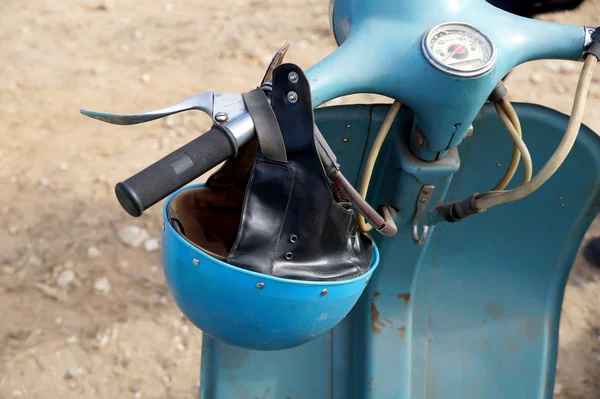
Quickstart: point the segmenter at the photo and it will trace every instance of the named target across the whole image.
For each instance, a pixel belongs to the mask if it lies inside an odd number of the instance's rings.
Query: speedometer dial
[[[473,26],[462,23],[446,23],[428,30],[423,39],[423,50],[426,57],[431,64],[442,72],[452,76],[467,78],[473,78],[481,76],[489,72],[495,65],[497,57],[496,49],[490,38]]]

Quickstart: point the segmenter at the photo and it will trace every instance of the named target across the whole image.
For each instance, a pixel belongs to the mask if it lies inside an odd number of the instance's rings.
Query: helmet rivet
[[[290,103],[296,103],[298,100],[298,96],[296,92],[292,91],[287,94],[287,98]]]
[[[290,72],[288,76],[288,78],[290,82],[295,84],[296,83],[299,81],[299,77],[297,73],[295,72]]]
[[[293,234],[293,235],[290,236],[290,242],[293,243],[297,242],[298,238],[298,236]]]
[[[192,262],[194,266],[198,266],[200,263],[199,259],[195,258],[192,261]]]
[[[163,223],[162,225],[162,229],[164,232],[165,228],[165,223]]]
[[[286,253],[285,257],[287,260],[291,260],[293,257],[293,253],[291,252],[287,252],[289,253]]]
[[[256,284],[256,288],[260,290],[262,290],[264,288],[265,284],[263,282],[259,282]]]
[[[321,292],[321,296],[326,296],[328,293],[328,289],[323,289]]]

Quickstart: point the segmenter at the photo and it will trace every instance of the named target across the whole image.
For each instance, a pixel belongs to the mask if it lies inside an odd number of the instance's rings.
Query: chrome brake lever
[[[236,119],[248,112],[246,108],[241,94],[232,93],[210,92],[205,92],[191,97],[176,104],[162,109],[136,114],[115,114],[85,110],[84,108],[80,112],[85,116],[105,122],[118,125],[131,125],[148,122],[154,120],[185,111],[194,110],[199,110],[205,113],[211,117],[215,123],[225,123]]]

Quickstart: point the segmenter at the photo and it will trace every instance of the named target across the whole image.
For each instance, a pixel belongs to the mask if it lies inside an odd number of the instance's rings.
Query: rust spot
[[[403,300],[408,303],[410,300],[411,294],[409,293],[406,293],[402,294],[398,294],[398,298]]]
[[[371,324],[372,330],[376,333],[381,333],[381,329],[377,326],[384,324],[379,321],[379,312],[374,303],[372,303],[371,306]]]
[[[403,327],[398,328],[399,334],[401,338],[404,338],[405,336],[406,331],[406,327],[405,326],[401,326]]]
[[[263,399],[266,399],[268,394],[269,393],[271,388],[269,386],[265,391],[263,395]]]
[[[388,318],[384,318],[385,321],[391,325],[392,324],[394,323],[389,319]]]
[[[373,389],[372,384],[374,379],[372,378],[369,380],[368,387],[369,392],[372,392],[372,387]]]
[[[379,327],[385,327],[385,324],[381,322],[379,318],[380,314],[375,304],[375,298],[379,296],[381,292],[374,292],[373,297],[371,303],[371,326],[372,330],[376,333],[381,333],[381,328]]]

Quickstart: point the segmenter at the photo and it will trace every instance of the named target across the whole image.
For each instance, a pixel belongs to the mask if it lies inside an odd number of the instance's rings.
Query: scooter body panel
[[[476,192],[488,191],[502,176],[510,158],[513,143],[491,105],[485,105],[474,123],[474,134],[439,161],[425,164],[410,153],[408,142],[415,115],[403,107],[385,143],[374,172],[368,198],[372,205],[387,204],[397,209],[398,234],[391,239],[375,234],[381,258],[379,267],[355,308],[334,330],[300,347],[278,352],[251,351],[226,345],[205,335],[202,354],[201,399],[355,399],[374,398],[397,399],[532,398],[547,399],[552,397],[558,341],[558,330],[563,293],[571,266],[584,234],[600,208],[600,138],[588,128],[583,126],[576,144],[566,162],[542,188],[524,200],[495,208],[455,224],[439,224],[421,247],[414,244],[410,236],[418,195],[424,185],[435,186],[431,206],[465,198]],[[325,107],[316,111],[316,122],[337,156],[347,179],[357,184],[370,147],[390,105]],[[556,148],[567,125],[569,117],[547,108],[529,104],[515,104],[534,163],[534,169],[538,171]],[[523,174],[518,170],[513,187]]]

